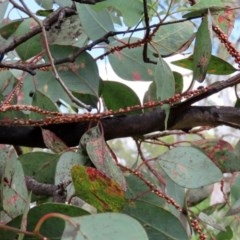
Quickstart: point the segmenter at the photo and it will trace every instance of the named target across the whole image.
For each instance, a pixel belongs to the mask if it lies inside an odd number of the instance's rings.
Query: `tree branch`
[[[221,107],[211,106],[207,107],[199,106],[190,106],[183,109],[179,108],[173,108],[170,113],[168,123],[168,129],[175,130],[189,130],[198,126],[209,126],[214,127],[222,125],[228,126],[236,128],[240,128],[240,109],[232,107]],[[124,137],[144,135],[153,132],[165,130],[164,120],[165,122],[165,112],[161,109],[156,109],[145,113],[137,115],[127,115],[115,116],[101,119],[100,121],[103,127],[105,139],[108,140]],[[34,147],[45,147],[40,127],[24,126],[0,126],[0,143],[7,144]],[[45,127],[53,132],[58,136],[69,146],[77,146],[81,137],[89,128],[97,124],[97,122],[92,122],[94,121],[68,124],[58,124]]]
[[[66,196],[63,185],[57,185],[40,183],[36,181],[33,177],[27,176],[25,178],[25,182],[28,189],[30,191],[34,194],[37,195],[42,195],[52,197],[54,202],[65,202],[66,200]]]

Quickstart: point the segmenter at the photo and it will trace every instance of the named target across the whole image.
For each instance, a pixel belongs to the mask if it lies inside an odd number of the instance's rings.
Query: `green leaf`
[[[20,156],[19,160],[22,164],[24,170],[24,174],[27,176],[32,176],[35,180],[39,182],[53,184],[54,182],[55,170],[57,162],[59,158],[59,154],[53,154],[42,152],[30,152],[32,153],[27,153]]]
[[[76,195],[82,199],[96,208],[99,212],[108,211],[113,211],[118,212],[123,206],[125,202],[124,192],[118,184],[114,180],[109,178],[101,172],[94,168],[86,167],[79,165],[75,165],[72,169],[72,177]]]
[[[207,0],[209,1],[203,0],[199,0],[197,3],[192,6],[185,9],[186,11],[190,11],[190,12],[182,16],[185,18],[199,17],[205,14],[210,10],[212,13],[220,11],[224,9],[223,1],[221,0]],[[182,10],[184,10],[183,8]]]
[[[143,61],[143,57],[142,54],[143,50],[141,46],[136,48],[124,48],[124,49],[120,51],[116,51],[112,54],[109,55],[109,61],[115,73],[120,77],[126,80],[132,80],[137,81],[141,80],[148,81],[152,81],[154,77],[154,73],[155,65],[146,63]],[[119,43],[115,43],[111,45],[113,47],[117,45],[119,45]],[[127,39],[122,39],[122,41],[126,42],[130,41]],[[132,39],[131,43],[136,41],[139,39]]]
[[[127,200],[131,202],[134,199],[148,203],[149,205],[164,206],[165,204],[165,200],[161,198],[160,198],[155,194],[153,192],[149,191],[149,187],[142,181],[137,177],[133,175],[130,175],[126,176],[127,183],[127,187],[126,196]]]
[[[1,24],[0,29],[0,34],[4,39],[8,39],[13,33],[15,33],[16,30],[23,21],[22,19],[14,20],[9,23],[5,23]],[[0,4],[2,4],[1,2]]]
[[[227,226],[225,231],[222,231],[217,234],[216,237],[217,240],[232,240],[233,238],[233,231],[230,226]]]
[[[148,90],[145,93],[143,102],[145,103],[149,101],[156,101],[157,99],[156,93],[157,95],[156,84],[154,80],[149,86]],[[183,89],[183,76],[180,74],[176,72],[173,72],[174,77],[175,81],[175,93],[181,93]]]
[[[101,9],[113,7],[113,8],[118,10],[119,14],[121,14],[123,22],[129,27],[132,27],[136,25],[143,15],[143,10],[142,3],[139,1],[119,0],[107,0],[109,1],[104,1],[101,3],[100,4],[96,4],[95,9]]]
[[[139,222],[132,218],[124,214],[114,213],[100,213],[102,214],[97,214],[75,218],[72,218],[72,221],[77,224],[81,228],[75,228],[70,222],[66,222],[66,226],[64,231],[63,238],[65,240],[71,240],[73,236],[69,236],[69,232],[73,234],[77,240],[84,240],[88,239],[95,240],[104,240],[108,239],[121,240],[124,238],[124,240],[131,240],[135,239],[140,240],[148,240],[147,234]]]
[[[133,175],[128,175],[130,176],[126,176],[127,184],[127,188],[126,197],[129,201],[130,202],[134,202],[134,200],[141,201],[139,202],[144,202],[150,206],[154,205],[158,207],[161,207],[166,208],[166,200],[162,198],[161,198],[154,193],[150,191],[149,192],[149,187],[141,180],[137,177]],[[180,206],[184,206],[185,202],[185,192],[184,188],[181,187],[172,181],[157,164],[154,163],[152,166],[156,171],[166,182],[166,191],[168,194],[168,196],[172,197]],[[142,171],[144,173],[144,177],[152,183],[156,183],[156,188],[158,188],[162,186],[156,178],[150,173],[145,170],[148,168],[142,169]],[[171,209],[171,213],[179,215],[179,211],[170,205],[168,205],[169,209]]]
[[[86,149],[89,157],[93,163],[96,167],[98,169],[105,174],[110,178],[115,180],[125,191],[126,187],[126,183],[125,178],[122,172],[111,155],[111,154],[107,146],[104,138],[98,126],[90,129],[86,132],[85,132],[80,141],[82,145],[86,146]]]
[[[63,80],[70,90],[80,93],[89,94],[96,96],[98,96],[100,81],[100,79],[96,62],[90,54],[86,53],[82,53],[76,60],[74,63],[62,64],[56,67],[60,76]],[[66,46],[60,46],[56,45],[51,47],[51,50],[55,59],[63,58],[64,55],[67,56],[79,50],[79,48]],[[49,88],[52,87],[52,93],[56,91],[55,85],[50,83],[50,78],[47,83],[49,83]],[[41,79],[38,80],[41,81]]]
[[[184,227],[178,219],[173,214],[161,207],[154,205],[148,203],[143,201],[132,201],[125,207],[123,212],[131,216],[140,222],[141,222],[147,232],[149,239],[174,240],[178,239],[185,240],[189,239]]]
[[[236,175],[238,176],[235,176],[234,181],[231,187],[230,198],[231,196],[232,209],[237,208],[240,213],[240,193],[239,189],[240,183],[240,175]]]
[[[183,77],[180,73],[176,72],[173,72],[174,77],[175,81],[175,93],[182,93],[183,89]]]
[[[3,208],[6,213],[12,218],[16,217],[22,214],[28,206],[27,207],[28,193],[27,188],[25,184],[25,182],[23,170],[21,164],[17,159],[16,154],[14,151],[9,151],[8,153],[7,160],[5,166],[3,170],[3,173],[1,181],[1,192]]]
[[[127,199],[129,199],[128,204],[125,205],[123,212],[135,218],[141,222],[145,228],[147,232],[150,239],[186,239],[186,233],[183,227],[179,221],[172,213],[176,213],[179,217],[179,212],[175,208],[171,208],[171,206],[166,206],[166,201],[155,194],[151,191],[150,191],[148,186],[136,176],[131,175],[126,177],[128,186],[126,194]],[[184,189],[175,184],[173,181],[166,176],[162,175],[161,169],[154,162],[153,166],[157,173],[162,176],[167,182],[166,187],[166,191],[170,197],[172,197],[176,202],[182,206],[184,203],[184,196],[185,194]],[[173,224],[177,223],[176,224],[176,229],[180,228],[179,234],[179,238],[174,238],[175,233],[171,230],[169,226],[165,229],[165,221],[158,221],[158,218],[165,219],[165,216],[169,216],[165,220],[173,218]],[[151,183],[155,182],[159,183],[155,177],[150,176],[147,178]],[[170,207],[171,212],[164,210],[165,207]],[[142,169],[146,178],[147,174],[149,173],[145,173],[145,169]],[[174,225],[170,224],[172,227]]]
[[[149,86],[148,90],[145,92],[143,100],[144,103],[154,100],[156,101],[157,100],[156,93],[156,83],[153,81]]]
[[[206,15],[208,16],[204,16],[201,24],[197,32],[196,37],[193,56],[193,80],[197,80],[199,82],[203,82],[205,78],[210,60],[211,56],[212,47],[211,38],[211,27],[210,14]]]
[[[194,38],[195,34],[194,33],[194,28],[193,24],[189,21],[178,23],[177,23],[169,25],[165,25],[161,26],[154,36],[152,40],[151,45],[154,46],[154,49],[157,49],[158,53],[162,56],[169,56],[174,55],[186,50],[192,42]]]
[[[158,163],[171,179],[176,183],[181,186],[188,188],[197,188],[208,185],[218,182],[222,179],[222,174],[220,170],[216,166],[202,151],[194,147],[176,147],[161,155],[158,159]]]
[[[36,55],[42,51],[42,42],[40,36],[41,35],[37,35],[22,43],[22,44],[16,47],[16,50],[20,58],[24,61],[25,61]],[[23,21],[19,26],[15,32],[14,36],[17,37],[21,37],[30,31],[33,27],[37,26],[37,24],[34,19],[29,18],[24,20]]]
[[[5,119],[3,120],[10,119],[27,119],[27,117],[23,112],[19,111],[10,110],[12,111],[1,112],[0,114],[0,118],[1,120]]]
[[[131,88],[126,85],[122,83],[111,81],[103,81],[103,89],[102,93],[104,101],[108,109],[117,110],[121,108],[125,108],[129,106],[140,105],[141,105],[140,99],[139,99],[137,95]]]
[[[98,107],[99,97],[96,96],[91,94],[83,94],[76,92],[72,91],[73,95],[78,99],[88,105],[92,106],[92,107],[97,109]]]
[[[107,33],[111,31],[114,31],[114,28],[112,20],[107,10],[97,11],[95,11],[93,7],[86,4],[82,4],[76,3],[77,10],[80,18],[80,21],[83,27],[84,31],[92,41],[93,41],[102,37]]]
[[[75,217],[79,216],[88,215],[89,213],[82,209],[76,206],[64,204],[54,203],[44,203],[30,209],[27,217],[26,226],[28,231],[33,231],[40,218],[47,214],[53,213],[51,212],[64,214],[68,216]],[[40,230],[41,234],[45,236],[46,238],[59,240],[62,239],[62,235],[65,227],[65,223],[62,219],[56,218],[50,218],[46,221],[45,221]],[[0,228],[0,235],[2,239],[6,240],[10,240],[17,239],[17,234],[11,231],[6,231]],[[22,217],[21,215],[10,222],[9,221],[8,225],[13,227],[20,228]],[[33,240],[33,236],[24,235],[24,240]]]
[[[0,91],[4,97],[5,96],[8,95],[12,90],[14,87],[17,81],[17,80],[14,76],[11,71],[0,71],[0,80],[1,78],[0,85]],[[2,97],[1,102],[3,99]]]
[[[44,110],[46,110],[54,112],[58,112],[58,110],[56,106],[47,96],[42,93],[38,91],[34,92],[36,93],[31,93],[32,99],[32,106],[36,106]],[[36,120],[41,119],[45,116],[44,115],[36,112],[31,112],[29,117],[32,119]]]
[[[223,1],[221,0],[207,0],[209,1],[203,0],[199,0],[198,2],[191,7],[187,9],[190,11],[193,9],[195,10],[198,9],[196,10],[204,9],[208,9],[216,7],[222,7],[223,5]]]
[[[237,69],[232,65],[220,58],[216,56],[212,55],[208,66],[207,71],[208,74],[219,75],[226,75],[231,74],[237,71]],[[192,55],[187,58],[180,60],[171,62],[172,64],[188,69],[193,70],[194,63],[193,62],[193,57]]]
[[[154,81],[156,85],[156,93],[157,99],[162,100],[166,99],[173,96],[175,92],[175,81],[173,73],[167,63],[160,57],[156,66],[154,76]]]
[[[240,99],[238,97],[237,99],[234,106],[236,108],[240,108]]]

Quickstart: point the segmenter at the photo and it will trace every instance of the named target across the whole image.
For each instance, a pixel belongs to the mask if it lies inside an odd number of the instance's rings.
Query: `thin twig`
[[[148,48],[148,43],[151,39],[150,35],[149,18],[148,11],[147,0],[143,0],[144,17],[146,30],[144,38],[143,54],[143,58],[144,62],[149,63],[157,64],[156,63],[158,62],[154,61],[153,61],[149,59],[147,54]]]

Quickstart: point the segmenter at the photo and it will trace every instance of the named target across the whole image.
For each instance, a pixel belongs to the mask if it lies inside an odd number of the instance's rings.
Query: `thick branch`
[[[231,107],[218,107],[214,106],[204,107],[199,107],[196,106],[192,107],[188,107],[183,109],[179,108],[175,108],[171,110],[168,123],[168,129],[190,129],[199,126],[209,126],[214,127],[222,125],[230,126],[236,128],[240,128],[239,118],[240,120],[240,109]],[[161,131],[165,130],[164,122],[165,118],[165,114],[163,110],[159,109],[153,110],[143,114],[116,116],[109,118],[104,118],[100,120],[104,130],[105,139],[107,140],[124,137],[133,136],[138,136],[157,131]],[[45,147],[42,137],[41,130],[39,127],[18,126],[0,126],[0,143],[34,147]],[[96,122],[80,122],[82,123],[65,124],[51,125],[45,128],[49,129],[59,136],[68,146],[75,146],[79,144],[79,141],[84,132],[88,130],[92,126],[96,125]]]

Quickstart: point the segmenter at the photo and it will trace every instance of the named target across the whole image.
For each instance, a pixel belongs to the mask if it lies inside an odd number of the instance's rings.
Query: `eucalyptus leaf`
[[[43,110],[51,111],[54,112],[58,112],[58,110],[55,104],[46,96],[42,93],[38,91],[34,92],[33,94],[33,92],[31,93],[32,101],[32,106],[36,106]],[[44,115],[36,112],[31,112],[30,114],[30,118],[33,119],[41,119],[45,116]]]
[[[44,203],[34,207],[29,210],[26,221],[26,227],[29,231],[33,231],[39,221],[39,219],[45,216],[49,215],[51,216],[51,213],[58,213],[72,217],[76,217],[90,214],[82,209],[76,206],[66,204],[54,203]],[[42,234],[49,239],[61,240],[64,231],[65,223],[61,218],[49,217],[44,223],[40,229]],[[17,233],[0,228],[0,235],[2,239],[6,240],[10,240],[17,239],[19,233]],[[8,226],[20,228],[22,219],[22,216],[19,216],[8,223]],[[24,235],[24,240],[33,240],[33,236],[29,235]]]
[[[118,10],[120,13],[122,17],[123,22],[129,27],[133,27],[135,25],[135,23],[136,25],[143,15],[142,5],[143,4],[139,1],[119,0],[106,0],[108,1],[104,1],[99,4],[96,4],[95,9],[99,9],[101,10],[105,8],[110,8],[110,7]]]
[[[39,35],[36,35],[24,42],[15,48],[20,58],[24,61],[29,59],[42,51],[42,47],[43,48],[41,39]],[[30,18],[23,20],[23,21],[19,26],[15,32],[14,36],[17,37],[21,37],[29,32],[33,27],[37,26],[37,23],[31,18]]]
[[[75,194],[82,199],[96,208],[99,212],[103,212],[108,211],[118,212],[122,209],[125,202],[124,192],[120,185],[113,179],[111,179],[95,168],[87,167],[80,165],[73,166],[71,171],[72,175],[73,184],[75,189]]]
[[[53,184],[54,182],[55,171],[57,163],[59,158],[59,154],[54,154],[42,152],[30,152],[19,156],[19,160],[21,163],[23,167],[24,173],[26,176],[32,176],[35,180],[39,182]]]
[[[231,64],[216,56],[212,55],[211,56],[210,61],[208,66],[207,71],[208,74],[219,75],[226,75],[231,74],[237,71],[237,69]],[[193,57],[192,55],[187,58],[171,62],[172,64],[191,70],[193,70],[194,65],[193,61]]]
[[[186,11],[189,11],[189,13],[183,15],[184,18],[190,18],[203,16],[205,14],[210,10],[212,13],[222,11],[224,8],[223,1],[221,0],[207,0],[209,1],[203,0],[199,0],[197,3],[190,7],[186,8]]]
[[[115,73],[120,77],[126,80],[137,81],[143,80],[144,81],[152,81],[154,78],[154,73],[155,65],[153,64],[148,63],[146,64],[143,60],[142,54],[143,50],[142,46],[137,48],[124,48],[124,49],[120,51],[116,51],[112,54],[109,55],[109,61]],[[111,44],[112,48],[118,45],[120,43],[116,42]],[[134,38],[130,40],[132,41],[130,42],[137,42],[139,39]],[[124,39],[121,41],[128,41],[128,39]]]
[[[4,168],[1,170],[3,170],[1,182],[1,194],[3,197],[2,202],[4,211],[12,218],[14,218],[24,213],[25,209],[29,206],[27,206],[28,198],[28,193],[27,188],[25,182],[23,169],[21,164],[17,159],[17,157],[15,151],[9,151]]]
[[[72,218],[72,221],[82,228],[77,228],[72,224],[70,222],[66,222],[66,226],[63,235],[63,240],[71,240],[73,236],[69,236],[69,232],[75,235],[77,240],[83,240],[89,239],[96,240],[104,240],[108,239],[121,240],[124,238],[124,240],[131,240],[135,239],[142,240],[147,240],[149,239],[144,229],[139,222],[135,219],[131,217],[124,214],[116,213],[103,213],[99,214],[94,214],[89,216],[85,216],[76,218]]]
[[[104,81],[103,84],[103,91],[102,91],[104,102],[106,105],[108,109],[117,110],[121,108],[125,108],[129,106],[140,105],[141,103],[139,98],[135,92],[129,87],[125,84],[114,81]]]
[[[104,36],[105,34],[109,32],[114,31],[114,26],[111,18],[107,10],[97,11],[95,11],[93,7],[85,4],[82,4],[76,3],[77,9],[80,19],[80,21],[83,27],[84,32],[87,34],[90,39],[94,41],[95,40]]]
[[[151,44],[158,52],[162,57],[178,54],[184,51],[189,47],[193,40],[195,36],[194,31],[194,27],[192,23],[188,21],[181,23],[177,23],[169,25],[161,26],[154,36]]]
[[[175,92],[175,81],[173,73],[167,63],[160,57],[156,66],[154,76],[154,81],[156,85],[156,93],[157,99],[162,100],[166,99],[173,96]]]
[[[189,239],[187,234],[183,226],[179,220],[173,214],[161,207],[154,205],[148,203],[144,201],[135,201],[134,203],[130,203],[129,205],[125,207],[123,212],[131,216],[141,222],[145,228],[147,232],[149,239],[174,240],[177,239],[185,240]]]
[[[196,35],[196,39],[194,48],[193,61],[193,80],[197,80],[199,82],[203,82],[205,78],[209,64],[211,56],[212,47],[211,38],[211,28],[212,24],[210,20],[210,14],[207,15],[202,18],[202,22],[198,30]]]
[[[213,183],[219,182],[222,178],[222,174],[220,170],[216,166],[202,151],[194,147],[176,147],[161,155],[158,159],[158,163],[167,174],[174,182],[183,187],[188,188],[200,188],[198,187],[209,185]]]
[[[121,187],[122,189],[126,190],[126,184],[125,177],[113,158],[108,148],[101,132],[98,126],[90,129],[83,135],[80,141],[82,145],[86,146],[86,149],[90,159],[96,167],[98,169],[104,173],[110,178],[115,180]]]

